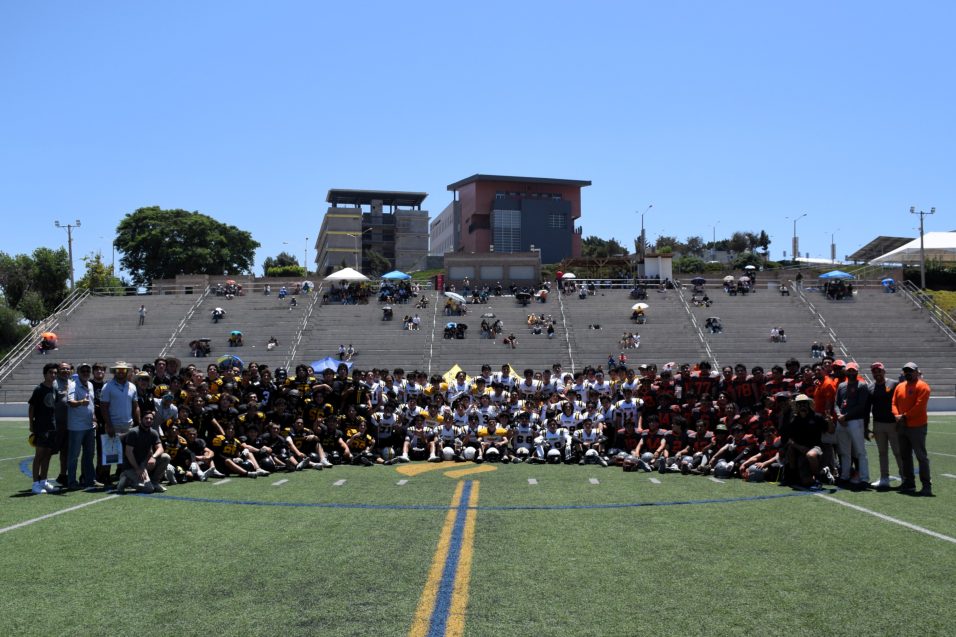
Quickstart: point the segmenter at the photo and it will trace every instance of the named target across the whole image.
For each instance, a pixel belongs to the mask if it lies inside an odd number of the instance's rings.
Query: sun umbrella
[[[696,277],[692,279],[691,278],[691,283],[697,285],[702,285],[707,282],[706,281],[703,277]]]
[[[466,299],[462,296],[454,292],[445,292],[443,295],[461,304],[466,303]]]
[[[720,322],[720,318],[716,316],[711,316],[713,317],[708,317],[708,319],[707,320]]]
[[[237,356],[229,354],[220,357],[216,359],[217,364],[221,367],[225,367],[226,365],[233,366],[237,364],[241,368],[244,362]]]
[[[887,277],[889,278],[884,278],[881,282],[882,285],[887,286],[892,285],[896,281],[892,278]]]
[[[231,279],[229,280],[227,280],[226,283],[228,285],[236,285],[236,281]]]
[[[819,278],[822,279],[834,280],[837,279],[855,279],[854,275],[839,270],[835,270],[820,275]]]
[[[530,298],[531,294],[527,292],[519,292],[515,294],[515,298],[519,300],[525,299],[523,300],[525,300]]]
[[[734,281],[734,276],[730,275],[728,275],[723,278],[723,280],[724,282],[729,283]]]
[[[230,333],[230,335],[237,336],[241,336],[242,334],[243,333],[239,330],[232,330]]]
[[[57,339],[57,335],[55,333],[51,332],[45,332],[41,334],[41,338],[45,340],[53,340]]]
[[[314,283],[310,280],[307,280],[303,281],[302,286],[303,288],[307,287],[311,288],[314,287]]]
[[[453,329],[457,327],[457,323],[453,322],[448,322],[445,327],[448,328]]]
[[[635,303],[631,308],[631,309],[636,311],[640,310],[641,311],[649,309],[649,305],[645,303]]]
[[[737,280],[740,282],[749,282],[750,280],[751,279],[747,276],[742,276]]]
[[[405,273],[397,270],[384,274],[380,277],[384,279],[397,280],[406,280],[411,278],[411,275]]]
[[[756,266],[755,266],[751,264],[744,267],[745,270],[755,270],[757,269]]]
[[[569,273],[564,273],[562,278],[565,279],[576,279],[576,275],[573,273],[567,272]]]
[[[322,359],[314,361],[310,365],[315,372],[320,372],[326,369],[331,369],[335,372],[341,364],[345,364],[350,371],[353,363],[345,361],[341,361],[336,358],[331,357],[327,357]]]
[[[481,315],[481,318],[496,318],[496,315],[492,312],[486,312]]]

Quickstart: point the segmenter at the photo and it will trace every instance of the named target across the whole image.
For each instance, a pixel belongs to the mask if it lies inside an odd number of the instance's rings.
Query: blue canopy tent
[[[390,272],[382,275],[381,279],[396,280],[407,280],[412,278],[411,275],[405,273],[400,271],[395,270],[395,271]]]
[[[834,270],[820,275],[819,278],[826,280],[851,279],[855,279],[855,276],[851,274],[838,270]]]
[[[345,364],[350,371],[353,365],[351,362],[341,361],[333,357],[327,357],[323,359],[314,361],[310,365],[314,371],[321,372],[325,369],[331,369],[336,372],[340,364]]]

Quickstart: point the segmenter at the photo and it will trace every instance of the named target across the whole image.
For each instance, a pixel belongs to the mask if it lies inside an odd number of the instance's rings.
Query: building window
[[[549,228],[556,229],[567,229],[567,218],[565,213],[561,212],[549,212],[547,223]]]
[[[519,252],[521,245],[521,212],[517,210],[496,210],[492,211],[493,242],[496,252]]]

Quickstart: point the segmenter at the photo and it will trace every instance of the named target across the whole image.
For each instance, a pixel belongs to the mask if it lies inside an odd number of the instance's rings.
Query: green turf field
[[[147,496],[73,492],[63,495],[31,496],[25,421],[0,422],[0,567],[4,593],[0,598],[0,635],[464,635],[468,636],[589,635],[952,635],[956,630],[956,582],[956,417],[934,417],[931,422],[929,444],[936,497],[931,499],[888,493],[826,492],[823,497],[769,485],[692,476],[626,473],[602,467],[456,464],[350,467],[171,487],[165,495]],[[868,448],[873,479],[878,477],[875,446]],[[478,467],[483,473],[455,475]]]

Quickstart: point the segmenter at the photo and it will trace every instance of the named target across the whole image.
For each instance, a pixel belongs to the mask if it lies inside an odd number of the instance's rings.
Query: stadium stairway
[[[42,380],[42,366],[49,362],[67,361],[74,364],[99,362],[109,364],[121,360],[140,366],[155,359],[163,349],[187,312],[200,297],[193,295],[138,295],[134,296],[89,296],[68,318],[61,320],[56,330],[58,338],[58,349],[45,355],[33,352],[6,380],[2,386],[3,402],[19,402],[28,400],[34,387]],[[146,324],[140,328],[138,324],[138,307],[144,303],[147,310]]]
[[[523,306],[512,295],[490,296],[486,304],[467,304],[465,316],[445,316],[444,311],[444,298],[439,299],[434,330],[434,342],[431,351],[431,373],[444,373],[457,364],[469,375],[478,375],[483,364],[489,364],[494,372],[498,372],[502,364],[508,363],[520,373],[523,368],[544,369],[558,363],[565,369],[570,369],[570,360],[565,326],[560,313],[560,305],[554,294],[545,304],[535,301]],[[554,338],[548,339],[544,329],[540,335],[532,334],[527,322],[531,313],[553,317],[556,321]],[[480,338],[480,327],[484,315],[494,315],[486,319],[490,323],[500,319],[504,331],[496,339]],[[464,323],[468,326],[465,339],[444,339],[444,328],[448,322]],[[517,346],[514,350],[502,340],[512,333],[517,337]]]
[[[953,396],[956,391],[956,344],[931,322],[926,312],[902,292],[894,294],[885,293],[881,287],[857,288],[852,300],[831,301],[814,289],[803,290],[802,297],[809,308],[817,313],[845,347],[847,356],[861,365],[861,372],[869,376],[869,365],[875,361],[884,362],[889,378],[895,378],[901,371],[903,364],[912,360],[918,364],[925,380],[932,386],[934,396]]]
[[[704,288],[713,303],[710,308],[688,305],[696,318],[713,355],[720,366],[742,363],[749,368],[760,364],[768,373],[772,365],[782,365],[791,356],[803,364],[811,363],[810,346],[815,339],[824,342],[824,330],[797,295],[782,296],[778,291],[764,288],[750,294],[731,296],[718,286]],[[723,326],[723,332],[714,334],[703,327],[707,317],[718,316]],[[787,338],[786,342],[771,342],[770,332],[773,327],[783,328]],[[684,289],[685,298],[690,299],[689,291]]]
[[[706,357],[706,352],[676,290],[658,291],[649,290],[646,302],[650,308],[646,310],[647,322],[641,326],[631,321],[631,308],[637,301],[629,298],[629,290],[600,288],[583,300],[576,295],[563,295],[560,301],[564,309],[576,368],[580,369],[587,365],[606,365],[609,355],[616,359],[621,351],[620,341],[625,332],[640,334],[640,348],[624,350],[630,367],[644,363],[655,363],[659,367],[668,362],[696,363]]]
[[[375,368],[425,369],[426,365],[427,346],[434,313],[433,296],[429,296],[429,308],[416,310],[413,304],[393,304],[393,321],[383,321],[382,305],[373,300],[369,304],[347,305],[328,303],[317,306],[305,330],[297,350],[294,363],[308,363],[327,357],[337,357],[339,344],[347,346],[351,343],[356,352],[352,362],[364,369]],[[415,331],[402,329],[403,317],[418,312],[422,320],[421,330]]]
[[[266,364],[273,368],[284,366],[290,347],[298,332],[302,316],[312,299],[310,295],[297,295],[297,307],[290,310],[290,297],[280,300],[274,292],[272,295],[250,294],[229,299],[212,295],[207,296],[202,305],[187,322],[167,353],[181,359],[184,364],[193,363],[202,367],[227,353],[236,355],[245,363],[254,362]],[[190,355],[189,342],[202,338],[209,338],[212,352],[209,358],[195,358]],[[229,335],[232,330],[242,331],[244,346],[231,348],[228,343]],[[215,324],[212,319],[212,312],[217,306],[226,311],[225,317]],[[271,351],[267,350],[268,339],[273,336],[278,340],[279,345]]]

